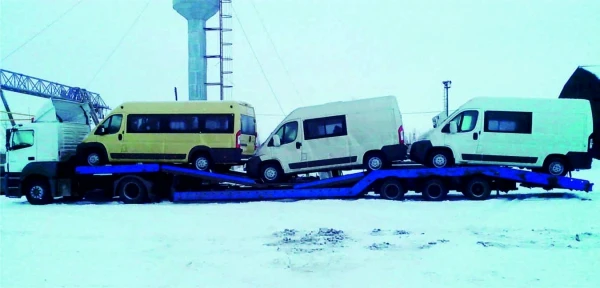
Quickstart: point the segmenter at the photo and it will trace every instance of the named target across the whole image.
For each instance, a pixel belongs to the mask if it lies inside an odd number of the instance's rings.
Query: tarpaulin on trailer
[[[594,158],[600,159],[600,65],[596,66],[582,66],[578,67],[565,84],[559,96],[561,98],[586,99],[590,101],[594,120],[594,144],[593,148]]]

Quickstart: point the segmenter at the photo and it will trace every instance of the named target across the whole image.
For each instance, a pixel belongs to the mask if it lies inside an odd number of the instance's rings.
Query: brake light
[[[240,149],[241,147],[241,130],[238,130],[236,134],[236,149]]]
[[[398,130],[399,144],[403,144],[405,143],[404,136],[404,130],[402,125],[400,126],[399,126]]]

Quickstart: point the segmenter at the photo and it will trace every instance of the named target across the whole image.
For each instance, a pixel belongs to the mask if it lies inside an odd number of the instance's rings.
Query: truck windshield
[[[13,131],[12,134],[12,138],[10,148],[10,150],[15,150],[30,147],[34,145],[34,131],[32,130],[19,130],[17,131]]]

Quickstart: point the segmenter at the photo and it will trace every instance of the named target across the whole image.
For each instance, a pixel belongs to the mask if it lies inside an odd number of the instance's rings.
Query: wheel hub
[[[549,165],[550,169],[549,169],[551,174],[554,175],[560,175],[562,174],[564,170],[564,166],[559,162],[554,162]]]
[[[201,170],[206,170],[208,166],[208,160],[206,158],[200,157],[202,158],[198,158],[195,162],[196,169]]]
[[[267,180],[272,180],[276,179],[277,175],[277,172],[275,168],[270,167],[266,169],[265,170],[264,175]]]
[[[134,183],[126,183],[124,187],[123,188],[123,195],[128,199],[132,200],[139,196],[140,192],[141,194],[141,189],[138,184]]]
[[[476,183],[472,185],[471,190],[471,194],[474,196],[482,196],[484,191],[484,189],[483,185],[479,183]]]
[[[100,158],[98,154],[94,153],[89,155],[88,156],[88,164],[91,165],[95,165],[99,163]]]
[[[377,170],[381,168],[382,164],[382,160],[381,159],[377,157],[372,157],[374,158],[370,158],[368,162],[369,167],[373,170]]]
[[[438,167],[443,167],[446,165],[447,161],[446,157],[440,153],[433,158],[433,162],[434,166],[440,168]]]
[[[36,186],[31,187],[30,192],[30,194],[33,198],[41,200],[43,197],[44,193],[44,189],[40,186],[36,185]]]

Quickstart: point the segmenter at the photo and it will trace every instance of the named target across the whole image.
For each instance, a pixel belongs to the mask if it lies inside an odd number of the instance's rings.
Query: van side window
[[[197,115],[188,115],[179,114],[171,116],[167,116],[167,133],[200,133],[200,117]]]
[[[478,111],[471,110],[467,110],[462,112],[458,115],[453,118],[449,123],[445,125],[441,132],[444,133],[450,133],[449,126],[450,123],[455,122],[458,128],[458,133],[465,132],[470,132],[474,130],[476,126],[478,118]]]
[[[142,115],[130,114],[127,118],[127,133],[161,133],[161,119],[160,115]]]
[[[532,112],[518,112],[496,111],[486,111],[484,114],[484,132],[503,133],[532,134]]]
[[[203,121],[203,125],[201,125],[201,132],[204,133],[227,134],[233,133],[234,123],[233,124],[234,116],[231,114],[202,114],[201,117]]]
[[[274,135],[278,135],[280,139],[280,145],[282,145],[294,142],[297,138],[298,132],[298,122],[296,121],[292,121],[294,122],[289,122],[280,127]],[[273,146],[273,139],[271,138],[270,142],[269,140],[268,146]]]
[[[345,115],[341,115],[335,116],[321,118],[309,119],[303,121],[304,132],[304,136],[305,140],[309,140],[325,138],[332,137],[343,136],[347,135],[347,131],[346,120]]]

